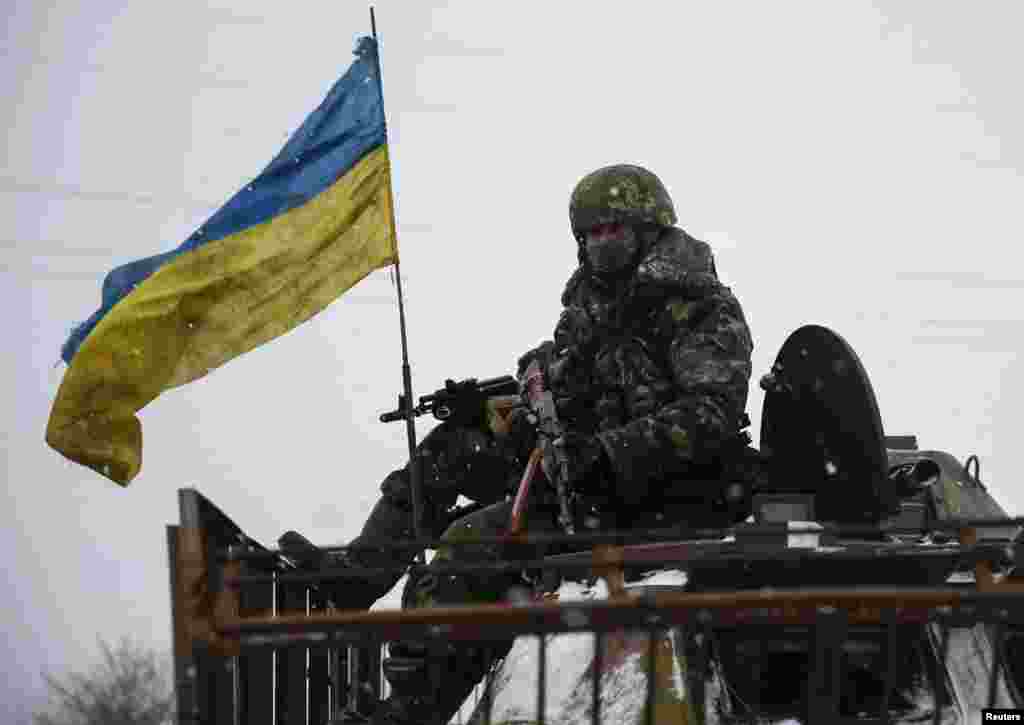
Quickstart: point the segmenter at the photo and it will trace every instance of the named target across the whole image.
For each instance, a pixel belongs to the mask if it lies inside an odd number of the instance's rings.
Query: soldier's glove
[[[558,483],[564,461],[567,471],[567,483],[572,490],[583,494],[594,493],[603,493],[608,479],[609,463],[603,447],[596,436],[573,433],[566,433],[554,440],[544,439],[542,443],[542,466],[546,476],[553,485]]]
[[[509,451],[515,460],[524,465],[536,446],[538,437],[537,432],[536,417],[525,405],[512,410],[507,419],[508,431],[504,438],[503,449]]]
[[[322,567],[326,561],[326,554],[304,536],[293,530],[288,530],[278,538],[279,547],[283,553],[294,561],[299,568],[311,570],[315,570]]]
[[[521,381],[524,374],[529,365],[533,360],[537,361],[542,370],[546,370],[554,350],[554,343],[551,341],[545,341],[533,349],[522,355],[518,360],[516,377]]]

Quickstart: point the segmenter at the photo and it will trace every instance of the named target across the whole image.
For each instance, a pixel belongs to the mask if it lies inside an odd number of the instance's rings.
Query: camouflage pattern
[[[460,494],[479,504],[487,504],[502,500],[518,483],[523,466],[522,458],[523,444],[512,435],[496,436],[489,431],[443,423],[432,430],[418,445],[417,454],[420,466],[424,506],[420,523],[423,536],[438,539],[458,514],[455,505]],[[411,472],[409,464],[388,474],[381,486],[381,496],[351,547],[367,547],[332,556],[331,567],[350,565],[372,568],[389,568],[393,571],[353,583],[351,579],[345,579],[332,595],[336,605],[342,609],[365,609],[387,593],[401,577],[403,568],[411,563],[417,551],[411,548],[407,552],[391,549],[373,550],[374,544],[413,539],[412,519]]]
[[[440,540],[457,546],[440,546],[426,571],[412,572],[403,593],[403,607],[412,608],[496,603],[510,598],[517,589],[529,597],[527,584],[519,573],[480,573],[455,576],[436,573],[433,569],[439,564],[496,562],[516,558],[524,559],[542,556],[544,551],[511,545],[500,546],[488,543],[473,544],[482,536],[491,537],[506,531],[511,517],[512,501],[507,500],[493,504],[457,520],[444,533]],[[435,644],[432,650],[429,644],[413,641],[397,642],[390,645],[390,658],[399,658],[406,669],[400,679],[390,675],[387,659],[384,667],[395,694],[384,705],[372,722],[393,723],[418,722],[405,717],[408,713],[431,712],[441,717],[436,722],[447,722],[494,663],[504,657],[512,647],[513,638],[495,640]],[[527,514],[530,531],[554,533],[558,530],[554,517],[554,509],[539,497]],[[408,666],[419,657],[419,664],[410,673]]]
[[[622,223],[630,225],[652,224],[661,227],[670,227],[678,221],[670,195],[656,175],[642,167],[631,165],[613,165],[596,170],[580,180],[571,195],[569,209],[570,221],[574,237],[579,241],[587,230],[599,225],[609,223]]]
[[[571,277],[562,296],[564,308],[552,337],[519,359],[519,373],[535,358],[544,366],[561,418],[571,433],[597,437],[609,464],[600,468],[611,508],[631,508],[657,500],[659,491],[691,476],[702,466],[716,466],[726,443],[735,438],[746,405],[751,367],[752,339],[737,299],[717,279],[710,247],[671,226],[654,238],[631,278],[620,284],[605,284],[581,267]],[[512,503],[506,499],[453,522],[441,538],[461,546],[440,548],[428,569],[409,580],[402,603],[409,607],[426,607],[501,601],[524,582],[511,574],[442,575],[431,570],[439,563],[524,558],[554,552],[513,552],[495,545],[465,546],[479,537],[505,533],[510,520]],[[451,645],[422,659],[423,674],[405,682],[443,682],[432,694],[407,690],[395,681],[395,693],[375,721],[389,722],[397,712],[409,712],[411,700],[440,712],[446,721],[497,658],[508,652],[512,641]],[[527,514],[529,531],[557,531],[553,500],[538,493]],[[438,471],[467,472],[476,458],[437,458]],[[412,642],[393,644],[392,653],[425,652],[423,644]],[[431,484],[437,491],[455,490],[434,477]],[[515,451],[515,444],[504,443],[496,447]],[[447,450],[464,450],[464,442]]]
[[[747,403],[753,342],[738,300],[718,279],[709,246],[672,226],[662,232],[643,257],[631,279],[622,285],[608,286],[579,268],[569,281],[562,297],[564,308],[552,338],[520,359],[520,371],[536,355],[543,360],[562,420],[572,432],[597,435],[611,466],[610,492],[619,506],[645,501],[662,486],[691,474],[694,468],[714,463],[737,431]]]
[[[423,497],[422,534],[428,538],[455,541],[470,539],[480,531],[498,531],[509,521],[511,505],[503,499],[518,483],[525,463],[526,439],[533,434],[518,421],[500,435],[484,430],[444,423],[434,428],[418,445],[416,453],[420,466]],[[505,655],[512,640],[470,647],[430,649],[424,642],[408,641],[391,643],[385,670],[395,694],[376,709],[372,723],[415,723],[424,711],[438,710],[453,713],[495,660]],[[412,522],[411,472],[409,464],[389,474],[381,485],[382,494],[359,535],[349,546],[364,547],[333,556],[331,567],[349,565],[390,570],[355,581],[348,577],[333,586],[332,597],[339,609],[366,609],[393,588],[419,551],[372,548],[376,544],[413,539]],[[467,601],[494,601],[505,594],[514,578],[499,576],[471,578],[440,577],[429,570],[412,571],[403,593],[403,607],[424,607]],[[506,553],[495,548],[483,546],[459,552],[471,560],[494,560]],[[457,519],[456,502],[460,494],[486,507]],[[440,563],[454,559],[454,551],[442,548],[432,561]]]
[[[496,562],[508,559],[524,559],[540,557],[549,552],[536,547],[508,544],[501,546],[485,543],[473,544],[480,536],[492,537],[506,532],[511,517],[512,501],[508,500],[492,504],[465,516],[452,523],[442,536],[440,541],[458,546],[440,546],[429,566],[457,562]],[[403,597],[403,607],[431,607],[471,603],[478,604],[496,603],[505,599],[510,589],[526,586],[520,574],[474,574],[457,577],[435,577],[428,568],[427,572],[420,577],[409,578]],[[529,530],[533,533],[561,533],[556,523],[553,506],[541,496],[538,501],[531,505],[527,513]]]

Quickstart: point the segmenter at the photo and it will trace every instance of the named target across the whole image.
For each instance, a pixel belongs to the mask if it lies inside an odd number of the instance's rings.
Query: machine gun
[[[538,444],[529,460],[514,501],[510,529],[515,534],[520,533],[531,482],[542,462],[544,441],[553,446],[558,468],[556,480],[551,482],[555,486],[559,507],[558,522],[566,534],[574,534],[574,523],[570,505],[570,494],[568,484],[570,478],[569,463],[559,440],[565,432],[557,413],[554,397],[548,387],[540,364],[534,359],[524,373],[524,394],[537,427]]]
[[[483,380],[471,378],[459,382],[449,379],[445,381],[445,387],[431,394],[420,396],[418,405],[413,408],[413,415],[417,417],[429,413],[440,421],[451,421],[466,425],[480,424],[487,414],[487,399],[503,396],[518,396],[520,392],[519,383],[515,377],[507,375]],[[561,436],[562,430],[550,391],[548,391],[539,366],[535,363],[526,371],[523,396],[528,403],[537,426],[538,433],[553,442]],[[530,482],[539,468],[542,448],[538,447],[530,458],[517,496],[513,516],[513,529],[518,530],[528,494]],[[573,527],[567,484],[568,471],[566,462],[562,460],[557,481],[552,482],[555,486],[560,507],[559,522],[567,533],[572,533]],[[401,420],[405,418],[406,396],[399,394],[397,409],[380,414],[380,421],[385,423]]]
[[[449,379],[445,381],[445,387],[430,394],[419,397],[419,403],[412,410],[414,416],[419,416],[429,413],[441,421],[451,421],[467,425],[473,425],[482,421],[485,414],[485,404],[488,398],[496,396],[517,395],[519,391],[519,384],[513,376],[507,375],[489,379],[481,380],[470,378],[459,382]],[[384,423],[404,420],[407,402],[405,394],[399,394],[397,409],[381,414],[379,420]]]

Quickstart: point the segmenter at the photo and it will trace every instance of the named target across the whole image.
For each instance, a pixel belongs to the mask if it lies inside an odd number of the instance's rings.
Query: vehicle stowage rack
[[[580,553],[491,564],[450,566],[446,574],[500,567],[535,574],[534,581],[550,580],[549,573],[606,582],[607,598],[567,601],[535,594],[497,605],[411,610],[337,611],[317,584],[325,575],[300,570],[287,555],[260,545],[203,495],[191,488],[179,490],[180,522],[167,527],[178,722],[185,723],[324,725],[363,712],[387,689],[379,671],[383,643],[413,638],[439,645],[452,641],[536,640],[535,702],[527,722],[544,724],[551,716],[548,645],[553,634],[592,634],[589,693],[576,711],[583,722],[608,722],[607,668],[621,667],[625,651],[644,677],[635,684],[636,720],[643,723],[748,722],[759,716],[757,704],[713,684],[722,681],[722,643],[740,653],[790,632],[807,665],[799,691],[801,723],[898,723],[892,704],[904,645],[912,639],[927,650],[922,670],[932,722],[973,722],[982,707],[1022,707],[1020,687],[1024,680],[1024,582],[1015,576],[1014,564],[1024,552],[1018,540],[997,540],[978,534],[989,526],[1019,532],[1023,519],[943,521],[947,540],[913,544],[913,532],[891,531],[884,541],[869,531],[813,529],[814,542],[795,527],[749,526],[742,531],[646,531],[577,537],[588,548]],[[630,586],[636,572],[662,569],[755,572],[762,564],[796,570],[829,556],[835,566],[900,566],[944,558],[955,572],[941,586],[743,587],[738,589]],[[871,712],[851,712],[844,669],[856,642],[880,643],[879,681],[885,683]],[[494,669],[474,698],[473,723],[512,722],[494,707],[501,694]],[[831,532],[850,545],[821,544]]]

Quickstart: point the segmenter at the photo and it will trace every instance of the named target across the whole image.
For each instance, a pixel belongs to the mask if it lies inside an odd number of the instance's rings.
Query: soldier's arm
[[[698,463],[715,458],[716,444],[736,431],[746,405],[751,369],[752,339],[739,303],[728,288],[716,283],[699,298],[669,297],[661,314],[669,332],[668,361],[673,376],[674,392],[650,414],[634,420],[621,427],[599,434],[619,494],[635,500],[647,495],[649,483],[656,478],[685,472],[688,463]]]

